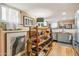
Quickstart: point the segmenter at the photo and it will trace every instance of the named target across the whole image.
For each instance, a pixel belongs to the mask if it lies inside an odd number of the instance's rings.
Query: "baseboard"
[[[55,42],[67,44],[72,45],[72,43],[63,42],[59,41],[55,41]]]

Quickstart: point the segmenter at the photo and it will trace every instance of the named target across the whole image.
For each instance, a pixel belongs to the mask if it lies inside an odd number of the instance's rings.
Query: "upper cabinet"
[[[75,24],[75,19],[71,20],[67,20],[61,21],[58,22],[59,27],[58,25],[59,28],[70,29],[74,29],[75,27],[74,28]]]

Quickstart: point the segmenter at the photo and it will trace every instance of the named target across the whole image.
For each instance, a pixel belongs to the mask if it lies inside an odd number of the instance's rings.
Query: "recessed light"
[[[67,13],[65,12],[63,12],[62,15],[67,15]]]
[[[78,9],[76,13],[78,13],[79,15],[79,11]]]

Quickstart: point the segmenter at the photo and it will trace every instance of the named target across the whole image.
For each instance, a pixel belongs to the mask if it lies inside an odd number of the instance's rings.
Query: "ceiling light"
[[[76,13],[79,14],[79,10],[78,9]]]
[[[62,14],[62,20],[67,20],[68,15],[66,14],[68,13],[64,12]]]
[[[63,12],[62,15],[67,15],[67,13],[65,12]]]

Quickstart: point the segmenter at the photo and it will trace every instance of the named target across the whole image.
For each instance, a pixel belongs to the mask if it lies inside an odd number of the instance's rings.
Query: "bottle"
[[[30,37],[27,41],[27,53],[30,57],[32,50],[32,39]]]

